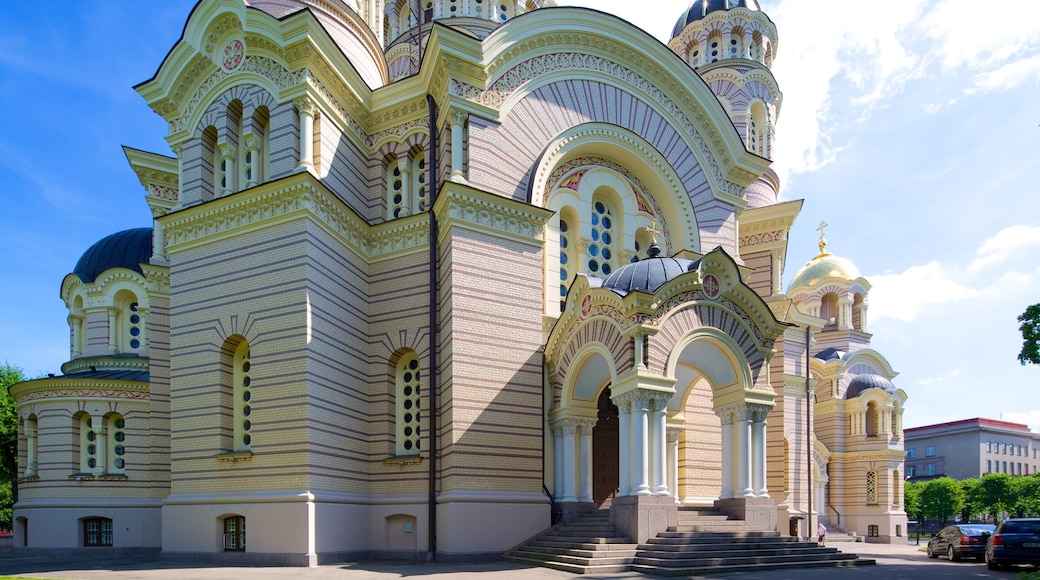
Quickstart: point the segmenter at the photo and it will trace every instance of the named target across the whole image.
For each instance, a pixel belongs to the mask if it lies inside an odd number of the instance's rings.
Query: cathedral
[[[600,509],[635,542],[663,532],[681,507],[710,506],[761,530],[812,536],[818,523],[877,542],[903,541],[903,393],[867,330],[869,284],[850,261],[828,252],[822,223],[818,255],[798,270],[787,263],[787,239],[804,202],[780,199],[778,175],[770,168],[783,93],[770,70],[778,49],[777,28],[754,0],[696,0],[678,18],[667,46],[622,19],[590,9],[555,6],[555,0],[199,0],[154,76],[134,88],[168,125],[166,153],[124,149],[154,217],[152,224],[111,234],[87,249],[59,288],[69,316],[70,358],[58,374],[12,386],[19,420],[18,497],[14,512],[16,553],[99,549],[181,560],[307,566],[353,558],[472,560],[494,557],[562,521]]]

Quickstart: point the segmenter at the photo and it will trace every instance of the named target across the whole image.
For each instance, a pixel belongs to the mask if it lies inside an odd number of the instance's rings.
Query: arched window
[[[105,433],[107,440],[107,457],[111,458],[107,470],[109,474],[123,474],[125,471],[125,456],[126,452],[125,439],[125,422],[123,416],[116,413],[105,416],[106,426]]]
[[[114,302],[114,314],[115,318],[113,326],[115,331],[113,343],[118,353],[139,353],[144,343],[144,322],[137,296],[128,290],[122,290],[115,295]]]
[[[736,28],[730,33],[729,44],[728,58],[740,58],[744,57],[744,42],[742,29]]]
[[[747,139],[748,150],[763,157],[769,157],[768,128],[768,121],[764,105],[760,102],[753,103],[748,112]]]
[[[233,448],[235,452],[247,452],[251,450],[251,377],[250,348],[248,342],[243,339],[236,346],[233,357],[232,380],[232,387],[234,411],[233,418]]]
[[[80,455],[80,467],[79,469],[81,473],[91,473],[94,468],[98,466],[98,447],[97,434],[93,429],[93,424],[90,415],[86,413],[79,413],[75,419],[78,435]]]
[[[865,331],[865,305],[863,295],[859,293],[856,293],[853,298],[852,311],[852,326],[854,330],[861,331]]]
[[[223,518],[223,547],[224,551],[245,551],[246,545],[246,529],[244,517],[236,515]]]
[[[202,186],[203,190],[202,195],[203,200],[213,199],[220,190],[219,179],[217,145],[218,134],[215,126],[207,126],[202,133],[201,146],[201,158]]]
[[[701,65],[702,56],[700,43],[698,41],[694,41],[687,47],[687,61],[689,65],[695,68]]]
[[[577,215],[573,208],[566,207],[561,212],[559,231],[560,259],[560,310],[564,309],[568,290],[576,274],[580,270],[580,266],[578,250],[577,229],[578,220]]]
[[[421,370],[417,353],[409,352],[398,361],[396,372],[396,454],[400,456],[407,455],[415,455],[419,454],[421,437],[420,428],[420,420]]]
[[[27,464],[24,471],[24,477],[33,477],[37,475],[38,471],[38,441],[37,437],[38,431],[38,419],[35,414],[31,414],[25,419],[24,426],[24,434],[26,441],[26,452]]]
[[[242,124],[243,107],[241,101],[236,99],[230,102],[226,110],[225,123],[226,129],[225,138],[219,145],[220,161],[218,167],[218,189],[219,195],[223,196],[238,190],[237,175],[235,166],[239,148],[240,129]]]
[[[260,106],[254,112],[247,131],[243,138],[243,158],[241,163],[242,169],[241,181],[245,189],[264,182],[268,172],[269,130],[270,118],[269,111],[266,106]]]
[[[412,158],[412,167],[411,176],[412,182],[410,190],[414,193],[413,197],[414,201],[412,213],[419,213],[427,210],[427,176],[425,154],[423,151],[417,151]]]
[[[875,402],[872,401],[867,404],[866,417],[866,435],[869,437],[876,437],[878,434],[878,409]]]
[[[902,478],[901,480],[899,470],[893,470],[892,478],[893,490],[893,498],[892,503],[895,507],[901,505],[901,494],[903,483]]]
[[[85,333],[86,323],[86,316],[83,309],[83,300],[81,296],[76,296],[73,301],[73,305],[69,317],[72,358],[76,358],[82,355],[86,346],[86,337]]]
[[[707,61],[710,63],[718,62],[723,56],[723,51],[721,33],[715,32],[708,38]]]
[[[824,327],[825,330],[835,329],[839,323],[839,316],[838,295],[832,292],[824,295],[821,300],[821,304],[820,317],[827,321]]]
[[[87,518],[83,520],[83,546],[88,547],[113,546],[113,523],[111,519],[107,518]]]
[[[404,180],[399,162],[396,158],[390,157],[387,162],[386,176],[387,192],[387,214],[388,219],[393,219],[407,215],[406,210],[408,206],[405,197]]]
[[[593,198],[592,210],[590,216],[590,234],[591,242],[588,247],[587,270],[591,276],[604,277],[609,275],[617,265],[617,252],[618,239],[623,232],[617,212],[612,208],[613,204],[601,196],[597,196]]]
[[[408,31],[411,27],[411,15],[409,6],[409,2],[403,2],[400,6],[398,25],[399,34]]]
[[[750,58],[760,63],[763,61],[763,40],[760,32],[756,31],[752,33],[752,41]]]
[[[866,501],[867,505],[877,505],[877,494],[878,472],[873,470],[866,473]]]

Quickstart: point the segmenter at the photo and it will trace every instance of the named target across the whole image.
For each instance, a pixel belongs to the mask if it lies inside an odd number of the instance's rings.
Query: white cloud
[[[1018,255],[1020,251],[1035,246],[1040,247],[1040,226],[1036,227],[1023,225],[1014,225],[1003,229],[994,236],[986,239],[976,251],[976,257],[971,264],[970,269],[974,271],[980,270],[986,267],[998,264]]]
[[[988,70],[977,75],[974,79],[974,85],[963,90],[964,94],[969,96],[997,91],[1006,91],[1027,83],[1027,82],[1040,80],[1040,54],[1029,58],[1004,64],[993,70]]]
[[[887,317],[903,321],[913,321],[929,306],[954,302],[978,296],[980,291],[954,280],[954,272],[935,261],[924,265],[911,267],[901,273],[877,275],[868,277],[872,284],[869,309],[872,321]]]

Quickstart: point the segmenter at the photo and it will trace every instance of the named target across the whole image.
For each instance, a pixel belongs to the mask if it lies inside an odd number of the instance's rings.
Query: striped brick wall
[[[618,88],[590,80],[564,80],[541,87],[513,107],[501,125],[471,117],[469,137],[470,141],[469,178],[471,182],[490,191],[519,200],[527,200],[529,196],[531,173],[537,159],[542,155],[545,146],[566,130],[583,123],[598,122],[617,125],[641,136],[654,146],[670,163],[692,200],[701,234],[701,248],[709,249],[720,245],[735,255],[735,222],[732,206],[715,200],[705,174],[679,132],[655,110],[642,101]]]
[[[713,411],[713,389],[708,381],[701,379],[690,389],[685,408],[685,430],[680,443],[679,466],[679,485],[681,498],[708,498],[717,497],[721,489],[721,473],[718,468],[722,461],[721,448],[721,420]]]
[[[148,455],[151,473],[150,478],[157,483],[154,492],[156,497],[164,497],[169,493],[170,475],[170,421],[169,296],[149,295],[150,309],[147,320],[147,333],[150,357],[149,362],[150,389],[149,404],[150,446]]]
[[[772,294],[772,264],[771,253],[768,249],[767,251],[747,252],[740,254],[745,266],[752,268],[753,271],[744,282],[750,287],[760,296],[767,297]]]
[[[661,323],[660,331],[650,340],[649,361],[648,368],[655,372],[664,374],[668,356],[680,340],[692,330],[704,327],[715,328],[733,339],[741,350],[752,371],[752,376],[756,386],[764,386],[768,384],[768,373],[762,371],[766,365],[763,355],[758,351],[753,337],[744,328],[737,319],[724,310],[711,304],[701,303],[687,306],[675,312]]]
[[[540,248],[457,228],[453,228],[448,235],[443,269],[450,292],[444,297],[451,305],[443,314],[450,317],[450,325],[442,329],[442,336],[451,343],[442,360],[451,380],[443,390],[444,402],[451,407],[442,432],[442,491],[464,489],[538,492],[542,482],[542,374],[541,337],[542,271]]]

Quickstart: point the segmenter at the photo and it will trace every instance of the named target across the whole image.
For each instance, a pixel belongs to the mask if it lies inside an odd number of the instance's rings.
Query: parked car
[[[929,558],[937,558],[941,555],[946,555],[950,561],[957,561],[966,557],[980,559],[985,556],[988,539],[994,531],[995,526],[982,524],[958,524],[944,527],[930,539],[927,545],[927,554]]]
[[[1010,564],[1030,564],[1034,566],[1040,566],[1040,518],[1009,518],[999,524],[987,543],[985,558],[988,569],[995,570]]]

